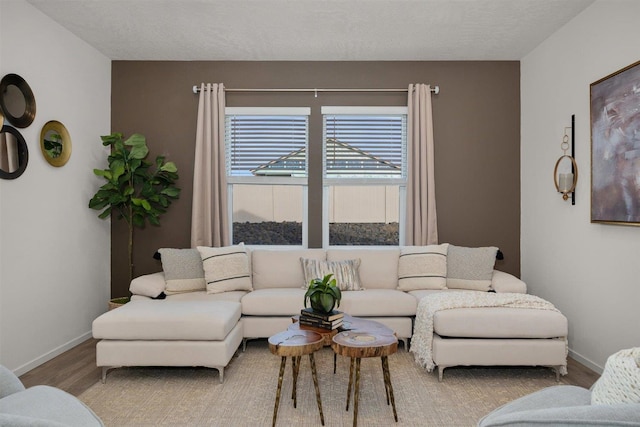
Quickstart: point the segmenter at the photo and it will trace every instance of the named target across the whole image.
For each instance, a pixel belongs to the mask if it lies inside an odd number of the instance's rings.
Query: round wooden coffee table
[[[380,357],[381,361],[386,394],[387,404],[391,403],[395,421],[398,421],[388,361],[388,356],[397,352],[398,341],[392,330],[377,322],[365,319],[350,317],[343,322],[350,321],[349,330],[341,332],[334,336],[332,346],[334,353],[351,358],[346,410],[348,411],[349,407],[353,380],[355,375],[354,400],[354,411],[353,426],[357,427],[357,421],[359,397],[361,358]]]
[[[281,360],[272,426],[275,427],[276,421],[287,357],[291,357],[292,363],[293,384],[292,387],[292,398],[294,402],[294,408],[297,407],[297,379],[302,356],[308,354],[309,358],[316,395],[316,398],[322,425],[324,425],[324,419],[314,356],[314,352],[322,348],[324,344],[324,339],[321,335],[311,331],[299,330],[286,330],[268,338],[270,352],[275,355],[281,356]]]

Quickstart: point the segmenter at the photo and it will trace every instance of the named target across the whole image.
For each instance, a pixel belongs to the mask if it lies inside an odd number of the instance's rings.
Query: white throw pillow
[[[486,247],[472,248],[449,245],[448,249],[447,264],[447,288],[454,289],[462,289],[482,291],[490,291],[494,267],[498,248],[496,247]]]
[[[335,278],[337,287],[342,291],[362,290],[362,288],[358,271],[360,263],[360,259],[345,260],[339,261],[325,261],[313,259],[300,258],[303,269],[305,281],[303,288],[308,288],[310,281],[317,278],[321,279],[328,274],[333,274],[333,278]]]
[[[166,285],[165,293],[168,295],[189,292],[202,291],[206,290],[202,259],[197,249],[181,249],[163,248],[158,250],[161,256],[161,260],[165,277]]]
[[[436,289],[446,289],[447,279],[447,254],[449,244],[421,246],[409,246],[401,248],[398,264],[398,289],[404,291]]]
[[[602,376],[597,381],[592,388],[591,403],[598,404],[640,403],[640,347],[622,350],[608,357]]]
[[[249,260],[246,249],[242,243],[238,245],[225,247],[197,247],[202,259],[206,285],[207,293],[220,293],[230,291],[252,291],[252,285],[249,264]]]

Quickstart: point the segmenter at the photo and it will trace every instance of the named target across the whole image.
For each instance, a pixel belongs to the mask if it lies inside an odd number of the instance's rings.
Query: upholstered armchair
[[[480,420],[478,427],[515,426],[521,427],[546,425],[553,426],[640,426],[640,348],[619,351],[608,358],[603,374],[590,389],[567,385],[552,386],[530,394],[498,408]]]
[[[82,427],[105,426],[93,411],[72,395],[54,387],[40,385],[26,389],[19,379],[8,369],[0,365],[0,426],[23,427],[39,427],[44,426],[51,427],[74,426]]]

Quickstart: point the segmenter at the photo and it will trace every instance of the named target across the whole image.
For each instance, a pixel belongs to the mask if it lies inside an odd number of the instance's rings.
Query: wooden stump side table
[[[268,339],[269,344],[269,348],[272,354],[281,356],[281,361],[274,409],[272,426],[275,427],[287,357],[291,357],[293,381],[292,388],[292,398],[294,402],[294,408],[297,408],[297,384],[298,374],[302,355],[309,355],[309,358],[321,422],[324,426],[324,419],[315,363],[314,352],[322,348],[324,344],[324,339],[321,335],[311,331],[299,330],[287,330],[272,336]]]
[[[354,408],[353,427],[357,426],[360,381],[360,367],[362,358],[375,357],[380,357],[381,361],[386,395],[387,405],[391,403],[396,423],[398,420],[390,374],[388,360],[388,356],[397,352],[398,341],[394,334],[388,334],[387,330],[381,333],[365,331],[366,327],[363,324],[358,331],[345,331],[338,334],[333,337],[332,347],[335,353],[344,356],[351,358],[346,409],[348,412],[349,408],[352,387],[355,376],[354,401]]]

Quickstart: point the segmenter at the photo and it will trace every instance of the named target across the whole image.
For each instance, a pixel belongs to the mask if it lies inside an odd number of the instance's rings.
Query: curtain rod
[[[225,92],[313,92],[317,98],[317,92],[408,92],[408,88],[400,89],[379,89],[357,88],[344,89],[342,88],[270,88],[258,88],[252,89],[242,88],[225,88]],[[431,92],[437,95],[441,91],[438,85],[431,88]],[[192,89],[194,94],[200,93],[200,86],[194,85]]]

